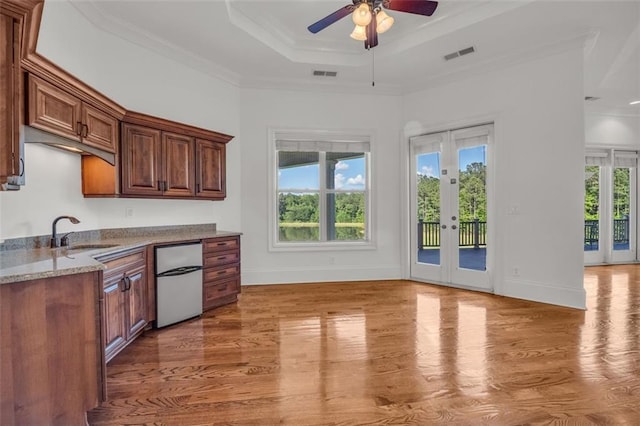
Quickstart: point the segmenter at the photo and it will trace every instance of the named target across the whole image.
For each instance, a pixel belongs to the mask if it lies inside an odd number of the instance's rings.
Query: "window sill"
[[[368,240],[363,242],[341,242],[337,243],[329,242],[311,242],[305,243],[301,242],[297,243],[280,243],[271,245],[269,249],[270,252],[303,252],[326,251],[345,251],[368,250],[374,250],[378,247],[372,242]]]

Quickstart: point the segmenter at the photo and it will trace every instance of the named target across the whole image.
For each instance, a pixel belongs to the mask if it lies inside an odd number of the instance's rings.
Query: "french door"
[[[411,227],[410,237],[411,251],[411,260],[410,274],[413,279],[485,290],[491,290],[487,269],[488,230],[490,226],[488,219],[488,207],[490,196],[487,185],[489,148],[493,133],[493,125],[484,125],[418,136],[410,139],[411,171],[410,195]]]
[[[588,151],[585,160],[585,193],[584,216],[584,260],[586,264],[616,263],[633,261],[637,260],[636,245],[637,238],[636,207],[638,181],[637,170],[637,152],[611,150]]]

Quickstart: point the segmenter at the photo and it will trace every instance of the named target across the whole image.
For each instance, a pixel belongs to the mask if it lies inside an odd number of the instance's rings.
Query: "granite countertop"
[[[162,227],[134,228],[114,229],[88,232],[83,239],[72,239],[69,247],[63,247],[54,249],[42,247],[32,247],[27,242],[24,247],[7,249],[0,251],[0,285],[37,279],[89,272],[105,269],[104,265],[96,259],[102,256],[149,245],[159,245],[180,242],[195,241],[203,239],[242,235],[237,232],[217,231],[214,224]]]

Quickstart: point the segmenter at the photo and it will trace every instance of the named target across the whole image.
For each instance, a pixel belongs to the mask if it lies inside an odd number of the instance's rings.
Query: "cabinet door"
[[[80,140],[80,133],[82,129],[81,116],[81,101],[73,96],[68,94],[54,86],[32,75],[29,75],[29,90],[28,123],[32,126],[69,138],[76,140]]]
[[[194,145],[193,138],[183,135],[166,132],[162,132],[162,147],[164,164],[163,168],[164,176],[164,195],[169,196],[177,196],[194,197],[194,182],[195,176],[194,167]]]
[[[121,172],[122,194],[157,196],[161,195],[162,184],[160,156],[161,152],[161,134],[159,130],[125,123],[122,127]]]
[[[225,145],[221,143],[200,139],[196,139],[196,196],[201,198],[224,199],[226,195],[226,170]]]
[[[82,104],[82,121],[83,125],[82,132],[83,143],[109,152],[115,153],[118,140],[118,123],[117,119],[88,104]]]
[[[121,274],[109,278],[105,277],[104,286],[104,312],[103,329],[104,335],[103,342],[105,349],[105,358],[107,362],[126,344],[127,333],[125,310],[125,294],[126,288]]]
[[[147,323],[147,286],[145,270],[147,265],[142,265],[135,269],[127,271],[125,281],[127,284],[127,315],[128,319],[127,326],[127,338],[134,335],[143,329]]]
[[[3,94],[0,98],[0,183],[7,182],[7,176],[21,174],[18,143],[19,139],[19,117],[21,93],[19,82],[19,72],[20,24],[18,20],[3,13],[0,17],[0,90]]]

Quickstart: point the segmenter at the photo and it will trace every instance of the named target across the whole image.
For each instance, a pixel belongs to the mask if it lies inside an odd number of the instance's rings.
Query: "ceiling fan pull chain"
[[[375,85],[375,52],[372,50],[370,50],[372,55],[372,87],[376,86]]]

